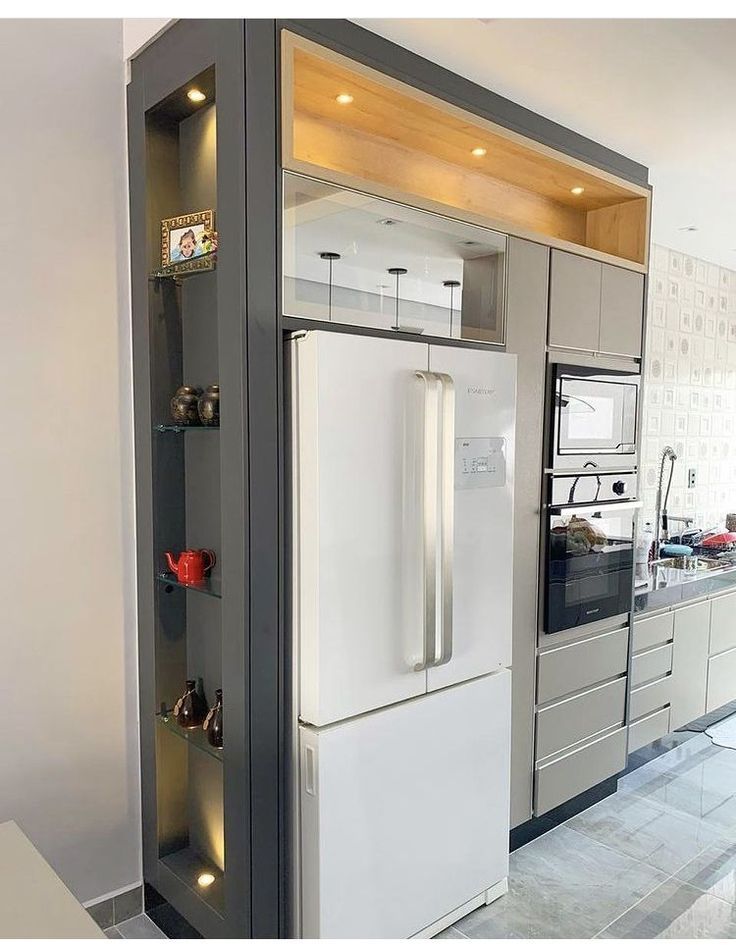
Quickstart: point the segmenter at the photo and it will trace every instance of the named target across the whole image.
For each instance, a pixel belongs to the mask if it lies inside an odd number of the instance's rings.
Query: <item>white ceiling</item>
[[[648,166],[654,190],[653,240],[736,270],[736,20],[588,20],[360,19],[357,23],[502,95]],[[695,224],[698,232],[684,232],[679,228]]]

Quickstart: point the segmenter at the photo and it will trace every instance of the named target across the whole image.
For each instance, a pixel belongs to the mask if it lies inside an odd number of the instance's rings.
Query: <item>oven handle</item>
[[[592,505],[581,505],[577,504],[555,505],[548,508],[551,515],[559,515],[568,512],[578,512],[582,514],[586,514],[601,511],[620,511],[640,508],[644,505],[642,500],[629,500],[622,502],[600,503]]]

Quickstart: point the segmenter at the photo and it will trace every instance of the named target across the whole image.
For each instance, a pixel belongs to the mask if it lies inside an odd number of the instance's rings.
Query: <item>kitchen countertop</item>
[[[0,824],[0,855],[3,864],[2,881],[0,885],[0,938],[45,939],[73,938],[80,939],[105,938],[104,934],[14,822],[10,821]]]
[[[666,608],[682,603],[703,599],[722,592],[736,588],[736,561],[725,566],[723,570],[691,572],[674,569],[655,568],[656,574],[650,569],[649,583],[635,588],[634,615]]]

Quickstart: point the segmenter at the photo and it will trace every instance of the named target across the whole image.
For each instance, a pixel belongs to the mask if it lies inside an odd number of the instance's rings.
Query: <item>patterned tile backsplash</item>
[[[659,460],[664,447],[671,444],[677,455],[669,503],[670,514],[692,516],[697,526],[725,525],[726,513],[736,510],[736,272],[660,246],[652,245],[648,304],[649,308],[644,371],[644,405],[640,489],[644,505],[643,521],[654,521]],[[687,488],[689,469],[695,469],[696,488]]]

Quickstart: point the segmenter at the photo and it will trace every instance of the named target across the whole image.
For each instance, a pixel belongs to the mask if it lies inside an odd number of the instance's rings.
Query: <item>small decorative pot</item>
[[[220,390],[219,385],[209,385],[204,392],[199,398],[198,403],[198,413],[201,423],[206,426],[219,426],[220,420]]]
[[[175,705],[173,713],[177,722],[181,727],[190,729],[200,727],[209,712],[205,699],[197,691],[195,680],[186,680],[186,689]]]
[[[223,714],[222,689],[217,689],[215,694],[216,698],[215,704],[209,711],[204,721],[203,726],[209,744],[218,749],[223,749]]]
[[[171,415],[175,423],[186,426],[199,425],[198,400],[202,392],[200,388],[185,385],[181,385],[177,390],[172,398],[170,403]]]

